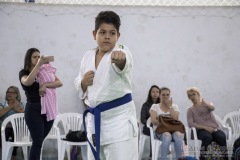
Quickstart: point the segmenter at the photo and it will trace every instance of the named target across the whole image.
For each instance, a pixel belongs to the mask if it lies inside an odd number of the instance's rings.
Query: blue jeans
[[[184,135],[183,134],[179,132],[175,132],[172,134],[169,133],[169,132],[165,132],[161,134],[160,135],[156,133],[156,138],[162,141],[161,146],[161,155],[160,159],[163,160],[167,160],[167,156],[169,152],[169,147],[172,141],[174,144],[174,146],[176,154],[176,159],[183,157],[182,156],[182,152],[183,152],[182,148]]]
[[[45,138],[48,134],[51,129],[52,126],[54,121],[47,121],[46,119],[46,115],[42,115],[41,112],[41,106],[40,102],[27,102],[25,109],[25,120],[31,135],[32,140],[32,144],[30,152],[29,160],[40,160],[40,157],[42,145]]]

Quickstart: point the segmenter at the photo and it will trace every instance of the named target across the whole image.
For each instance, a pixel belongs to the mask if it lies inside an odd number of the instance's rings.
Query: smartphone
[[[48,59],[48,62],[53,62],[54,60],[54,56],[46,56],[44,57]]]

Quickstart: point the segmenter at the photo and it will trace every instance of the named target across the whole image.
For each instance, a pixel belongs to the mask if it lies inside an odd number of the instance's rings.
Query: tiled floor
[[[149,158],[150,152],[150,139],[147,139],[145,143],[143,155],[142,156],[142,160],[152,160]],[[21,149],[21,148],[18,149],[17,160],[24,160],[23,155]],[[42,160],[57,160],[57,156],[56,158],[44,158],[44,156]],[[0,160],[2,160],[2,155],[1,153],[3,152],[0,152]],[[2,150],[1,147],[0,149]]]
[[[21,148],[20,146],[17,151],[17,155],[16,160],[24,160]],[[57,152],[56,154],[56,157],[52,158],[44,158],[47,156],[43,156],[42,160],[58,160],[57,156]],[[2,160],[2,148],[0,148],[0,160]],[[81,155],[79,155],[77,159],[80,160],[82,160]],[[64,159],[67,160],[67,158]]]
[[[19,148],[18,147],[16,160],[24,160],[21,148]],[[57,160],[57,156],[56,158],[44,158],[41,160]],[[0,160],[2,160],[2,151],[0,151]],[[1,148],[0,148],[1,150],[3,149]]]

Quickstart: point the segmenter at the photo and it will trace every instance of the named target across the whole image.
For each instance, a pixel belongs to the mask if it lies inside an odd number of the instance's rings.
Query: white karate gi
[[[78,76],[74,82],[76,88],[79,92],[79,95],[89,107],[95,107],[99,104],[111,101],[116,99],[122,97],[128,93],[132,93],[131,75],[133,62],[132,61],[132,57],[130,51],[125,47],[122,49],[117,46],[112,50],[122,50],[126,55],[126,64],[123,70],[120,70],[115,64],[111,63],[111,55],[112,51],[107,52],[103,57],[100,62],[97,69],[95,67],[95,58],[97,49],[91,50],[86,53],[83,58],[81,63],[80,72]],[[135,106],[133,101],[132,101],[123,105],[106,111],[101,113],[101,138],[100,136],[101,153],[100,154],[101,160],[138,160],[138,129],[136,115],[136,111]],[[81,81],[84,74],[91,70],[95,72],[94,78],[92,86],[88,86],[87,90],[84,94],[81,87]],[[87,118],[87,126],[88,136],[91,140],[92,133],[94,133],[94,116],[90,113]],[[91,155],[90,157],[91,150],[89,146],[88,151],[88,160],[94,159]]]

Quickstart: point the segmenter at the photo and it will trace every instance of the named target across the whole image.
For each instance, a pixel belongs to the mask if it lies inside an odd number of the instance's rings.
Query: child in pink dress
[[[56,101],[56,89],[54,88],[46,88],[44,96],[41,97],[41,106],[42,106],[41,110],[41,114],[46,114],[47,120],[48,121],[53,120],[55,119],[58,112],[58,109]],[[37,74],[37,81],[38,81],[40,86],[46,83],[54,82],[55,80],[55,78],[56,68],[54,67],[49,63],[47,64],[43,64],[40,68]]]

